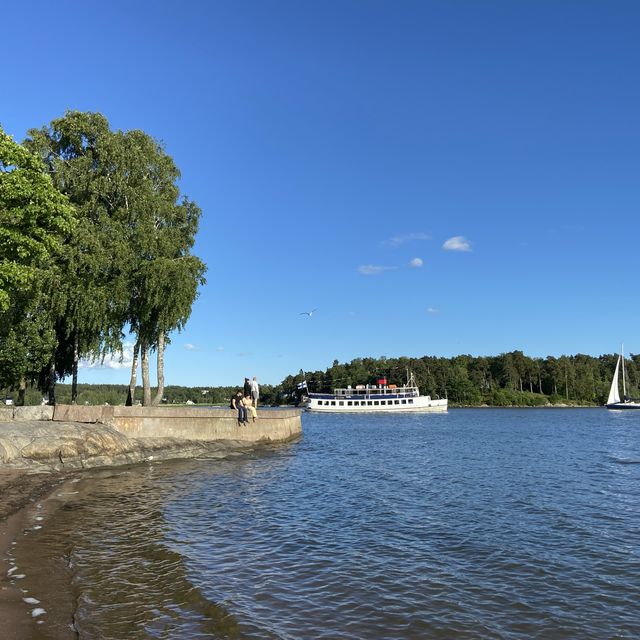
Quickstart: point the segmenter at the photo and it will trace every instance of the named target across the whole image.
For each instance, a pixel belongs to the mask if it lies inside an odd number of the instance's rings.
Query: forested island
[[[301,372],[286,377],[280,384],[261,386],[261,404],[274,406],[296,404],[302,399],[297,386],[305,379],[310,391],[329,392],[338,387],[374,382],[382,374],[391,383],[400,384],[405,381],[407,370],[413,371],[422,393],[449,398],[450,406],[556,406],[565,405],[596,406],[605,404],[618,355],[608,354],[597,357],[582,355],[540,358],[530,358],[519,350],[490,357],[458,356],[451,358],[422,357],[418,358],[358,358],[346,363],[335,362],[324,371]],[[232,394],[238,389],[234,386],[197,386],[193,387],[169,385],[164,388],[162,404],[227,405]],[[80,404],[125,404],[129,391],[126,385],[78,384],[76,402]],[[629,396],[639,396],[638,385],[640,379],[640,356],[632,355],[625,360]],[[59,403],[72,403],[72,386],[58,383],[57,396]],[[37,388],[33,387],[26,391],[25,404],[39,404],[45,399]],[[3,393],[11,395],[8,388]]]

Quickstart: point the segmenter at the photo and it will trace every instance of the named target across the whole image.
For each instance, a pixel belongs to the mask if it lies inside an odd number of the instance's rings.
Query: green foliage
[[[54,183],[76,208],[79,224],[60,253],[59,266],[63,275],[52,299],[59,310],[59,320],[56,324],[56,371],[60,378],[76,371],[79,357],[99,357],[122,349],[121,339],[126,329],[136,334],[146,353],[158,345],[170,331],[183,329],[200,285],[204,284],[205,264],[191,253],[201,211],[196,204],[181,196],[177,184],[180,174],[173,161],[155,140],[142,131],[112,131],[106,118],[101,114],[70,111],[43,128],[30,130],[25,145],[45,162]],[[163,366],[159,349],[158,372]],[[143,367],[143,378],[149,383]]]
[[[49,265],[60,246],[61,239],[71,231],[74,221],[72,210],[65,198],[55,189],[39,158],[17,143],[0,128],[0,311],[4,311],[9,307],[13,293],[33,286],[43,269]]]
[[[602,405],[606,400],[617,356],[605,355],[598,358],[582,355],[559,358],[532,359],[522,354],[524,368],[520,370],[527,376],[529,370],[536,372],[535,380],[523,379],[523,387],[533,386],[535,391],[519,390],[520,382],[511,378],[504,378],[499,385],[490,371],[503,371],[505,354],[492,357],[459,356],[449,359],[426,356],[419,358],[359,358],[347,363],[334,362],[326,371],[305,372],[301,370],[296,374],[288,376],[278,385],[261,385],[261,405],[297,404],[300,400],[297,384],[307,379],[310,391],[331,392],[334,388],[360,384],[373,383],[380,374],[386,376],[389,383],[401,385],[405,382],[407,369],[412,370],[422,393],[449,398],[451,405],[475,406],[486,405],[501,407],[531,407],[553,405]],[[199,387],[169,386],[164,389],[163,404],[228,405],[229,399],[240,386]],[[124,404],[128,389],[123,385],[79,385],[78,403],[101,404]],[[636,375],[640,356],[631,356],[625,366]],[[67,385],[60,385],[59,401],[68,402],[70,398]],[[42,396],[30,390],[27,394],[27,403],[39,404]],[[629,395],[638,397],[637,377],[628,387]],[[554,384],[569,381],[569,386],[560,388],[561,393],[553,392]],[[559,370],[561,375],[556,382],[555,376]],[[558,369],[558,362],[567,369]]]
[[[163,405],[190,404],[202,406],[219,406],[228,407],[231,396],[235,394],[240,387],[232,386],[208,387],[190,387],[170,385],[164,389],[163,400]],[[77,404],[102,405],[106,403],[112,405],[124,405],[129,387],[125,385],[99,384],[78,384]],[[71,404],[71,384],[57,384],[57,401],[62,404]],[[260,404],[265,407],[278,398],[274,395],[274,387],[270,385],[262,385]],[[43,394],[34,387],[30,387],[26,392],[25,405],[38,405],[42,403]],[[10,387],[0,387],[0,403],[7,395],[16,398]]]
[[[606,355],[599,358],[583,355],[541,358],[531,358],[518,351],[495,356],[473,357],[469,355],[461,355],[450,359],[427,356],[420,358],[359,358],[343,364],[336,361],[325,371],[309,372],[287,377],[281,384],[282,396],[292,403],[297,399],[296,384],[306,377],[310,391],[330,392],[335,388],[358,384],[374,383],[377,375],[385,375],[390,383],[403,384],[408,370],[412,371],[422,392],[437,397],[447,397],[451,405],[542,406],[549,404],[568,404],[601,405],[606,401],[616,361],[616,355]],[[627,365],[628,394],[640,397],[640,356],[632,356]]]
[[[54,294],[61,275],[59,261],[64,241],[74,229],[75,221],[72,208],[65,197],[56,189],[39,158],[14,141],[0,129],[0,385],[18,386],[21,381],[34,381],[49,360],[55,348],[55,325],[59,317]]]

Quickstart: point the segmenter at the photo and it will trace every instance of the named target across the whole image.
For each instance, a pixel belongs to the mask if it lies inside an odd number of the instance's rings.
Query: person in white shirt
[[[259,393],[259,386],[256,377],[254,376],[251,382],[251,396],[253,403],[253,405],[256,409],[258,405]]]

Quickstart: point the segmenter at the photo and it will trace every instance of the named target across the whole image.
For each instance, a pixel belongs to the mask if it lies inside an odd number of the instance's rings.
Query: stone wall
[[[54,406],[40,405],[38,406],[0,406],[0,423],[15,421],[52,420],[54,413]]]
[[[155,438],[164,437],[203,441],[232,440],[244,442],[282,442],[301,435],[301,411],[297,409],[258,409],[258,419],[240,428],[237,423],[237,411],[228,409],[189,407],[144,407],[57,405],[53,414],[53,421],[107,424],[131,438]]]
[[[38,471],[51,471],[130,463],[151,460],[199,457],[224,457],[232,452],[251,448],[254,444],[286,442],[301,436],[301,411],[296,409],[259,409],[256,421],[240,428],[237,423],[237,412],[227,409],[184,407],[156,407],[84,406],[58,405],[54,407],[0,407],[0,467]]]

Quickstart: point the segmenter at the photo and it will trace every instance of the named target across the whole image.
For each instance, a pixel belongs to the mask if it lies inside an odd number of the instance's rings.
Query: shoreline
[[[70,478],[72,474],[66,473],[42,473],[32,474],[19,470],[0,470],[0,494],[3,498],[0,504],[0,618],[3,624],[3,640],[33,640],[34,630],[32,611],[35,606],[24,601],[26,595],[12,576],[15,571],[12,561],[12,549],[25,526],[30,511],[39,501],[48,499],[59,486]]]
[[[31,534],[47,526],[43,519],[49,510],[56,511],[64,501],[63,494],[55,495],[66,482],[77,482],[83,470],[108,468],[125,469],[131,465],[173,460],[204,458],[214,461],[244,454],[266,444],[284,444],[302,436],[300,410],[263,411],[254,423],[240,427],[235,411],[223,409],[57,405],[53,407],[0,407],[0,588],[0,624],[2,640],[65,640],[78,637],[73,622],[75,604],[64,558],[47,555],[46,545],[33,554],[29,546]]]

